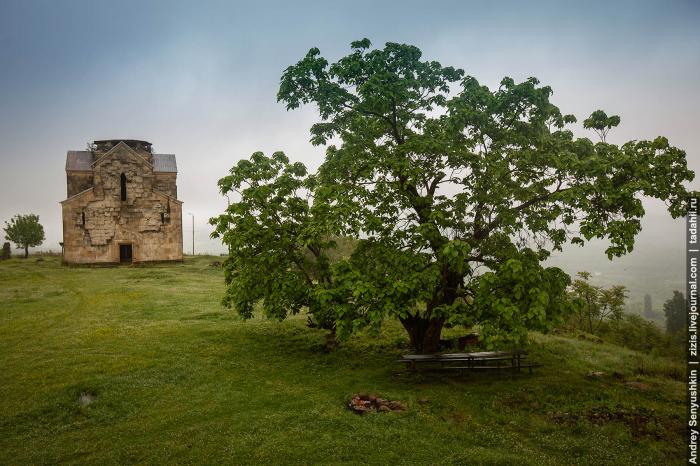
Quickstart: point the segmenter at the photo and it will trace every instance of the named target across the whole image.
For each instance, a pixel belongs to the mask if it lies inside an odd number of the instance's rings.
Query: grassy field
[[[651,464],[682,464],[684,460],[684,393],[683,365],[610,345],[555,336],[532,335],[531,358],[546,365],[531,376],[409,374],[393,361],[405,350],[406,339],[398,325],[389,322],[379,338],[360,334],[331,354],[323,353],[324,333],[306,328],[302,317],[279,323],[258,318],[245,322],[219,305],[223,284],[221,269],[210,266],[213,257],[187,258],[184,264],[144,267],[96,268],[63,268],[56,257],[15,259],[0,263],[0,464],[75,463],[87,464],[168,463],[249,464]],[[345,407],[350,397],[357,392],[373,393],[408,404],[408,411],[356,416]],[[93,400],[89,404],[79,402],[82,392]],[[601,377],[588,377],[590,371],[605,371]]]

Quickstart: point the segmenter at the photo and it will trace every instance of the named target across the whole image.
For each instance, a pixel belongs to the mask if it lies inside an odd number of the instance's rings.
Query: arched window
[[[126,177],[124,173],[122,173],[120,178],[121,194],[121,200],[126,202],[127,198],[126,184],[127,180]]]
[[[85,213],[86,212],[82,211],[82,224],[84,227],[85,223]]]

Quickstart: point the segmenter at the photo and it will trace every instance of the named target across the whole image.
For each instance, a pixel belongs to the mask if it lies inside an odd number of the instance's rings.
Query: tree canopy
[[[314,325],[333,330],[335,326],[334,320],[318,302],[315,293],[319,285],[329,285],[332,281],[327,250],[335,245],[326,233],[323,225],[312,210],[310,194],[314,187],[314,180],[301,163],[290,163],[284,153],[278,151],[270,157],[256,151],[249,160],[242,160],[230,170],[230,174],[218,181],[222,193],[233,191],[239,195],[239,201],[230,205],[225,214],[210,221],[216,227],[212,236],[221,238],[228,247],[230,255],[225,268],[225,275],[228,286],[223,304],[236,309],[243,317],[252,317],[255,304],[261,301],[263,310],[268,317],[281,319],[306,307],[310,310]]]
[[[24,249],[26,259],[28,256],[28,251],[29,247],[33,247],[41,245],[45,238],[43,226],[39,222],[39,216],[34,214],[21,215],[17,214],[8,223],[6,220],[4,230],[6,239],[14,243],[18,249]]]
[[[551,252],[570,242],[580,244],[595,238],[608,240],[607,255],[611,258],[632,251],[643,214],[642,195],[665,200],[672,217],[683,215],[687,196],[683,183],[694,178],[686,166],[685,153],[661,137],[616,145],[605,142],[606,133],[621,121],[598,110],[583,125],[600,133],[601,142],[575,137],[571,127],[577,118],[561,112],[551,101],[552,90],[533,77],[519,83],[506,76],[494,91],[459,69],[424,60],[418,47],[393,42],[375,50],[368,39],[352,42],[351,53],[331,64],[314,47],[299,62],[284,70],[277,98],[290,110],[314,103],[321,119],[311,127],[311,143],[326,146],[326,158],[309,189],[315,214],[306,218],[321,235],[349,235],[360,241],[352,256],[331,266],[332,279],[319,292],[342,334],[364,325],[378,325],[387,317],[397,317],[405,327],[416,351],[435,352],[444,325],[479,325],[488,342],[523,342],[528,328],[547,330],[570,308],[564,293],[571,280],[562,270],[541,265]],[[294,244],[305,244],[307,235],[295,239]],[[296,273],[294,267],[286,267],[281,274]]]
[[[590,332],[594,333],[605,320],[618,321],[623,317],[625,300],[627,296],[627,288],[621,285],[614,285],[609,288],[594,285],[589,282],[591,274],[587,272],[578,272],[578,278],[572,283],[569,293],[576,312],[577,326]]]

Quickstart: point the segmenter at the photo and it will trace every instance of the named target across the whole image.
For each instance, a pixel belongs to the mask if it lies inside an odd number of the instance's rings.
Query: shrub
[[[0,252],[0,260],[5,260],[10,258],[11,256],[11,246],[9,242],[5,242],[3,245],[2,249]]]
[[[604,322],[597,333],[605,341],[646,353],[660,354],[677,358],[683,358],[684,348],[681,340],[675,336],[665,332],[655,324],[637,315],[629,314],[624,314],[620,320]]]

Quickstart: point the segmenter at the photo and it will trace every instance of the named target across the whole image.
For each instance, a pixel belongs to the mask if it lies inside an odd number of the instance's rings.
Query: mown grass
[[[409,374],[393,361],[405,350],[406,339],[398,325],[388,322],[379,338],[360,334],[333,353],[324,353],[324,332],[306,328],[303,316],[280,323],[259,318],[244,322],[218,305],[223,287],[221,269],[208,265],[219,258],[187,258],[183,264],[144,267],[62,268],[57,257],[46,257],[43,261],[14,259],[0,263],[0,464],[75,463],[87,464],[164,463],[249,464],[681,464],[684,460],[684,393],[682,364],[606,344],[555,336],[532,335],[531,358],[546,365],[531,376]],[[368,392],[408,403],[408,411],[356,416],[344,407],[353,393]],[[83,405],[78,401],[81,393],[94,395],[94,403]],[[590,371],[605,371],[602,377],[587,377]]]

